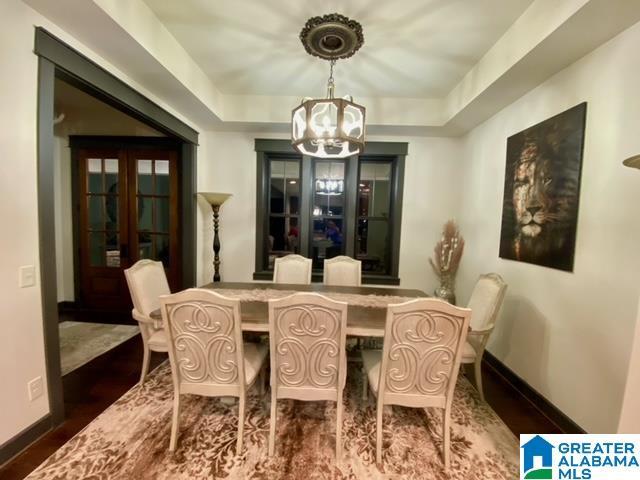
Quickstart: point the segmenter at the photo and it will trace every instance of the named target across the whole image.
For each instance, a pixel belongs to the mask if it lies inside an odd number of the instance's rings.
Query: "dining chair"
[[[445,469],[450,465],[450,412],[461,359],[462,349],[467,333],[471,310],[454,306],[441,300],[429,298],[409,301],[401,304],[388,305],[383,350],[362,350],[364,381],[364,392],[369,387],[377,397],[376,438],[376,462],[382,463],[382,425],[384,405],[390,404],[416,408],[436,407],[443,410],[443,453]]]
[[[269,326],[271,369],[271,407],[269,449],[269,455],[273,456],[275,449],[275,436],[277,428],[277,400],[283,398],[305,401],[323,400],[336,402],[336,462],[341,461],[342,443],[341,436],[343,408],[342,400],[346,377],[346,349],[345,349],[348,303],[335,301],[316,293],[298,293],[287,297],[269,301]]]
[[[137,262],[129,268],[124,270],[126,280],[133,304],[132,317],[138,322],[143,342],[143,360],[140,383],[144,383],[149,367],[151,351],[160,352],[168,352],[167,338],[164,329],[150,317],[151,312],[158,309],[160,305],[159,296],[171,294],[162,262],[144,259]]]
[[[273,283],[290,284],[310,284],[312,272],[312,260],[296,254],[292,254],[277,258],[275,260],[273,279]]]
[[[324,260],[324,267],[323,282],[325,285],[346,286],[361,286],[361,261],[356,260],[347,256],[337,256],[333,258]]]
[[[242,452],[246,397],[246,393],[259,376],[263,381],[265,360],[268,352],[264,344],[243,343],[240,312],[240,301],[222,296],[211,290],[193,288],[174,294],[161,297],[162,316],[169,343],[169,354],[174,392],[172,424],[169,451],[176,451],[181,395],[192,394],[210,397],[239,397],[238,432],[236,447],[237,456]]]
[[[467,307],[472,310],[471,327],[465,344],[463,348],[462,364],[474,364],[474,374],[476,382],[476,387],[482,400],[485,401],[483,390],[481,368],[483,355],[489,338],[494,328],[497,317],[505,297],[507,286],[501,276],[495,273],[481,275],[475,286]]]

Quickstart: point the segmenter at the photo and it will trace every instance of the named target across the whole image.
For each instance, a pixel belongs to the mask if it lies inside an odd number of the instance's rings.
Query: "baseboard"
[[[29,427],[25,429],[9,440],[0,446],[0,466],[5,464],[41,437],[52,429],[52,420],[50,414],[47,415]]]
[[[494,356],[485,350],[483,359],[485,363],[508,382],[524,397],[531,402],[534,406],[563,432],[569,434],[583,434],[587,432],[578,425],[554,405]]]
[[[78,308],[77,302],[73,301],[61,301],[63,302],[58,302],[58,311],[60,312],[77,310]]]

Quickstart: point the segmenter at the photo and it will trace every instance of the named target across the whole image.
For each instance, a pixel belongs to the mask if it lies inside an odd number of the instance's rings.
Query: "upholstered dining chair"
[[[467,341],[463,347],[462,364],[474,364],[474,373],[477,389],[482,400],[485,400],[483,391],[481,369],[482,359],[487,342],[494,328],[497,317],[505,297],[507,286],[501,276],[495,273],[481,275],[475,286],[467,307],[472,310],[471,330],[468,334]]]
[[[413,300],[402,304],[388,305],[383,350],[363,350],[364,389],[368,385],[377,398],[376,441],[376,462],[382,463],[382,425],[384,405],[391,404],[417,408],[435,407],[443,410],[443,453],[445,469],[450,466],[450,412],[461,359],[462,350],[467,334],[471,310],[454,306],[441,300],[429,298]]]
[[[263,380],[265,360],[268,352],[266,345],[243,343],[240,312],[240,301],[222,296],[210,290],[194,288],[160,298],[163,320],[169,343],[169,354],[174,390],[174,395],[170,451],[176,450],[178,432],[181,395],[192,394],[210,397],[239,397],[238,431],[236,455],[242,452],[245,414],[246,392],[254,383],[258,377]]]
[[[348,286],[361,286],[361,262],[347,256],[337,256],[333,258],[324,260],[324,269],[323,282],[325,285]]]
[[[334,301],[319,294],[311,293],[298,293],[287,297],[269,301],[269,325],[271,372],[271,407],[269,449],[269,455],[273,456],[275,449],[275,437],[277,429],[277,400],[283,398],[305,401],[323,400],[336,402],[336,461],[340,462],[342,449],[341,435],[343,407],[342,400],[346,377],[346,347],[347,303]]]
[[[275,260],[273,279],[274,283],[295,284],[311,284],[312,266],[312,260],[296,254],[291,254],[283,257],[277,258]]]
[[[132,317],[138,322],[143,342],[143,362],[140,383],[144,383],[149,368],[150,356],[151,351],[160,352],[168,352],[168,346],[164,329],[150,318],[150,313],[160,308],[159,296],[171,294],[162,262],[146,259],[142,259],[124,271],[127,283],[133,304]]]

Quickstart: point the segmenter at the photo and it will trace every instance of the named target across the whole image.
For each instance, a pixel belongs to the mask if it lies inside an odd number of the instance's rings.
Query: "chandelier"
[[[302,103],[292,111],[292,144],[301,154],[323,158],[343,158],[360,153],[364,147],[365,127],[365,108],[353,102],[351,95],[340,98],[334,98],[335,87],[333,72],[337,60],[351,57],[364,43],[364,38],[361,25],[357,22],[339,14],[334,13],[320,17],[312,17],[306,23],[300,34],[300,38],[308,54],[330,61],[330,73],[327,84],[326,98],[315,99],[307,97],[303,99]]]

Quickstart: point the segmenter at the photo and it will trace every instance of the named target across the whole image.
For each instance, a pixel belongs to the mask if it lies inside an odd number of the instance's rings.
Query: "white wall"
[[[630,358],[625,391],[620,416],[617,433],[636,433],[640,432],[640,410],[638,407],[640,404],[640,302],[639,304],[635,332],[633,336],[633,346]],[[638,181],[640,182],[640,172],[637,172]]]
[[[67,136],[56,136],[54,138],[54,160],[55,164],[54,177],[54,202],[56,253],[57,295],[58,302],[75,301],[74,285],[73,224],[71,154]]]
[[[5,227],[0,238],[0,359],[0,379],[3,389],[0,399],[0,445],[13,437],[46,415],[49,410],[46,384],[44,395],[33,402],[29,402],[27,394],[27,382],[39,376],[46,379],[39,270],[36,167],[37,163],[37,56],[33,53],[34,25],[41,25],[109,71],[196,129],[200,128],[166,102],[133,81],[129,77],[35,12],[19,0],[5,0],[0,3],[0,60],[3,65],[11,65],[11,75],[0,75],[0,103],[5,113],[0,119],[0,157],[4,159],[0,164],[0,216]],[[37,284],[34,288],[18,288],[18,269],[24,265],[36,265]],[[206,139],[201,139],[199,150],[199,162],[205,161]],[[203,227],[199,222],[198,231]]]
[[[436,285],[436,279],[427,262],[435,243],[440,237],[442,224],[457,211],[459,192],[454,187],[458,171],[459,148],[457,140],[445,138],[405,137],[371,137],[369,141],[392,141],[409,143],[409,153],[406,159],[400,261],[400,275],[402,287],[417,288],[432,292]],[[199,190],[227,192],[235,195],[221,208],[221,275],[225,281],[250,281],[255,268],[255,249],[256,153],[254,149],[254,138],[276,138],[256,133],[225,133],[207,132],[207,140],[214,148],[206,162],[202,162],[198,176]],[[210,281],[213,269],[211,262],[211,228],[205,228],[201,243],[205,246],[202,252],[203,275],[200,281]],[[211,209],[205,204],[201,204],[202,221],[211,226]]]
[[[637,208],[640,198],[637,172],[621,166],[622,159],[640,151],[640,97],[638,93],[640,28],[638,24],[559,73],[472,131],[462,140],[465,166],[461,186],[462,198],[461,229],[467,241],[467,251],[459,277],[460,299],[466,301],[478,274],[495,270],[508,282],[509,288],[503,312],[488,350],[581,426],[589,432],[613,432],[617,429],[635,325],[640,279],[640,225]],[[507,137],[584,101],[588,101],[586,133],[574,274],[498,258]]]

